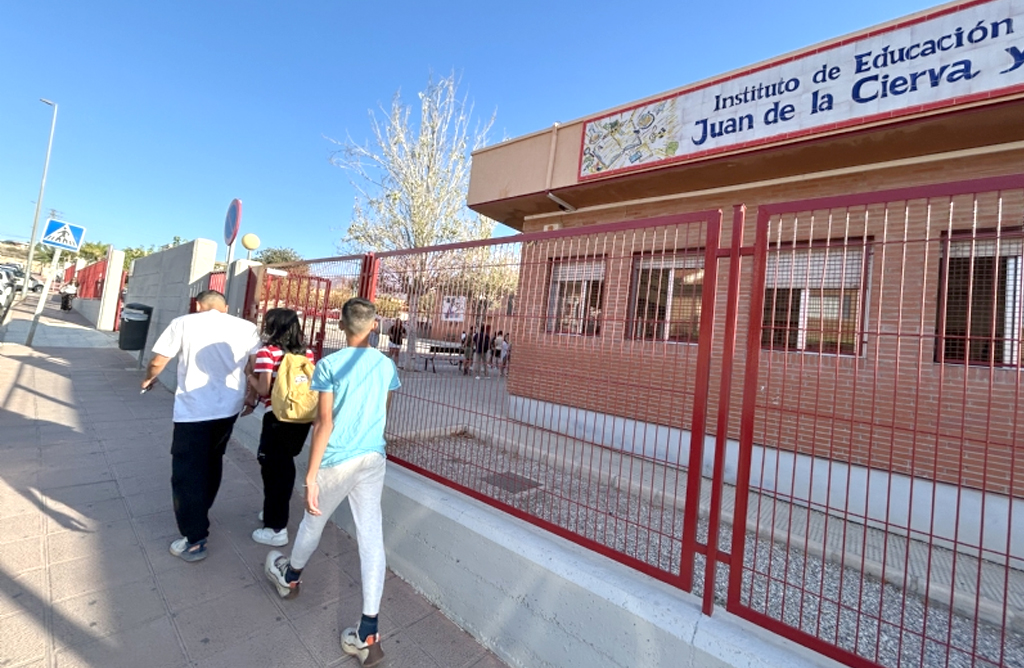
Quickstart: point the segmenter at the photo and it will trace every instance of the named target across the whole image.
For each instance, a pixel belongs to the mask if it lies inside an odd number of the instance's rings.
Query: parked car
[[[10,274],[16,288],[20,289],[21,285],[24,283],[25,273],[21,268],[11,265],[6,265],[1,268]],[[44,284],[34,277],[30,277],[29,282],[29,290],[38,293],[43,290]]]
[[[0,268],[0,313],[2,313],[3,309],[7,304],[15,289],[15,284],[13,276],[9,269]]]

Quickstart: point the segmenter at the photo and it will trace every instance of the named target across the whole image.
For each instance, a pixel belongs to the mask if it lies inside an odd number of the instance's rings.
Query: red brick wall
[[[855,237],[872,239],[862,356],[761,351],[754,443],[1024,497],[1024,451],[1014,455],[1015,443],[1024,443],[1024,408],[1018,370],[935,363],[935,341],[942,231],[1019,226],[1024,216],[1024,192],[933,199],[929,202],[890,203],[830,212],[803,213],[771,221],[772,238],[800,241]],[[633,254],[666,248],[703,247],[704,226],[675,226],[533,243],[525,249],[513,335],[515,363],[508,387],[516,395],[687,429],[691,426],[697,345],[630,340],[626,335]],[[721,247],[729,246],[729,216],[733,203],[747,203],[745,243],[754,244],[758,204],[874,191],[1016,173],[1024,156],[1020,152],[876,172],[741,191],[725,196],[630,206],[590,215],[566,216],[565,227],[635,220],[721,207],[726,214]],[[606,265],[602,330],[599,336],[556,335],[545,332],[551,258],[583,256],[604,258]],[[739,321],[728,436],[738,438],[748,326],[752,317],[750,301],[751,261],[745,259],[740,281]],[[715,432],[729,266],[720,262],[711,369],[708,433]]]

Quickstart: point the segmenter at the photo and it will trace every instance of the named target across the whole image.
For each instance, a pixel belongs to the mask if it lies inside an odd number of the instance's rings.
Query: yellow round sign
[[[244,248],[249,251],[256,250],[260,244],[260,240],[258,236],[252,233],[248,233],[242,236],[241,243]]]

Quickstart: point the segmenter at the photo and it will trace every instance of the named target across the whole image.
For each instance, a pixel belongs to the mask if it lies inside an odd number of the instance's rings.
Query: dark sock
[[[358,636],[360,640],[365,641],[368,636],[378,634],[378,617],[373,615],[373,617],[363,614],[361,617],[360,623],[358,631]]]
[[[299,580],[303,569],[294,569],[289,565],[286,570],[285,577],[286,582],[290,583],[295,582]]]

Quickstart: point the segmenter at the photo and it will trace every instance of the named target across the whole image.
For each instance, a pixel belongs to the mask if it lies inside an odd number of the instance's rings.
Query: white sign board
[[[579,170],[581,180],[673,162],[687,161],[725,151],[758,146],[972,102],[1007,96],[1024,91],[1024,0],[980,0],[940,10],[855,39],[844,40],[813,53],[741,72],[670,96],[585,122]]]
[[[463,322],[465,317],[466,305],[466,296],[444,296],[442,299],[442,307],[441,320],[447,322]]]

